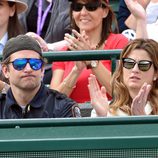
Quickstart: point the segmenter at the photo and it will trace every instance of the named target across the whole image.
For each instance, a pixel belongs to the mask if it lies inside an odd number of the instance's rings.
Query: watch
[[[90,62],[91,63],[87,65],[87,69],[89,69],[96,68],[98,65],[99,61],[97,60],[93,60]]]

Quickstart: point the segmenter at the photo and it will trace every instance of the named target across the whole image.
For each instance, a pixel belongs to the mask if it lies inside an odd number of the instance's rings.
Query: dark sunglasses
[[[90,11],[94,11],[98,9],[100,7],[102,7],[102,3],[98,2],[90,2],[85,4],[73,2],[71,5],[71,9],[74,11],[78,12],[82,10],[83,6],[85,6],[86,10]]]
[[[130,69],[134,68],[135,64],[139,64],[138,65],[139,70],[144,71],[148,71],[153,63],[151,62],[153,61],[146,60],[142,60],[138,61],[138,62],[131,58],[124,58],[122,59],[123,65],[123,67],[127,68],[125,69]]]
[[[41,68],[43,64],[43,60],[35,58],[18,58],[20,59],[16,59],[13,61],[8,63],[12,63],[12,64],[14,68],[14,69],[19,71],[24,69],[25,68],[27,63],[29,63],[30,67],[34,70],[36,71],[40,69],[41,69]]]

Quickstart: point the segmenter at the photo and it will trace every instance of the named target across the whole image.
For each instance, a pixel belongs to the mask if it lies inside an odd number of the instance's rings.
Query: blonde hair
[[[116,71],[114,72],[112,80],[113,96],[113,101],[111,104],[111,112],[114,113],[115,113],[118,108],[131,115],[131,111],[130,106],[132,102],[132,99],[130,95],[128,90],[123,81],[123,64],[121,59],[119,65]],[[120,56],[120,59],[124,58],[125,57],[131,52],[136,49],[141,49],[146,51],[149,55],[153,63],[155,72],[156,71],[158,71],[158,43],[155,41],[151,39],[138,39],[131,41],[123,50]],[[158,114],[158,79],[155,80],[157,81],[153,81],[153,83],[152,88],[148,97],[148,99],[153,109],[152,114]]]

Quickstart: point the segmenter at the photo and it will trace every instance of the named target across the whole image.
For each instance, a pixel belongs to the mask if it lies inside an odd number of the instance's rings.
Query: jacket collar
[[[42,105],[43,100],[47,98],[48,90],[48,88],[42,83],[40,88],[39,90],[33,99],[28,105],[32,106],[34,108],[40,108]],[[11,88],[10,88],[7,93],[6,96],[6,101],[5,106],[10,107],[14,105],[18,105],[13,95]]]

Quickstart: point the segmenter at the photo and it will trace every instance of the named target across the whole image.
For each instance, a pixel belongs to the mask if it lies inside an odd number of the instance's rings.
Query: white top
[[[0,41],[0,54],[2,54],[2,52],[6,43],[8,39],[8,34],[7,31]]]
[[[125,117],[126,116],[130,116],[128,114],[119,109],[117,109],[116,114],[117,115],[114,115],[109,112],[107,113],[107,117],[120,116]],[[149,102],[148,101],[145,107],[145,113],[146,115],[150,115],[152,111],[152,108]],[[91,113],[91,117],[98,117],[94,108]]]
[[[151,24],[147,24],[147,28],[148,38],[153,39],[158,42],[158,19],[156,22]]]
[[[156,3],[150,2],[147,7],[146,9],[147,17],[147,22],[148,24],[155,23],[157,21],[158,17],[158,2]]]

